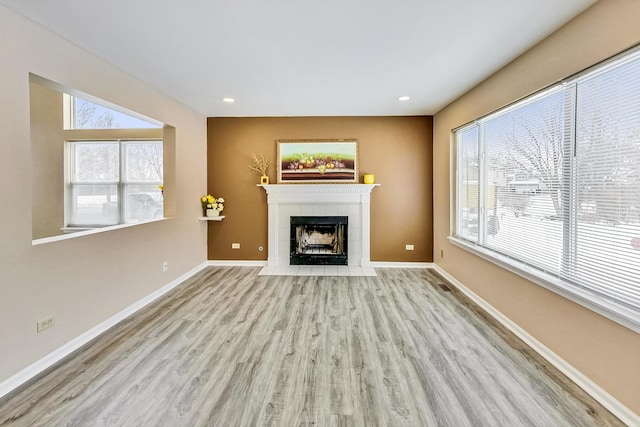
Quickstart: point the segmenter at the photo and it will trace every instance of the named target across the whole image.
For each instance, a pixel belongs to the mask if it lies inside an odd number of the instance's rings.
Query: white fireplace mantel
[[[272,267],[289,265],[290,247],[290,216],[347,216],[349,224],[348,237],[348,262],[350,266],[370,267],[370,193],[378,184],[273,184],[271,185],[261,185],[266,191],[268,198],[268,255],[267,266]]]

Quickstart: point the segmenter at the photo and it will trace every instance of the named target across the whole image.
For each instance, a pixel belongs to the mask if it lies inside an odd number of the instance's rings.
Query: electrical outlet
[[[36,325],[37,327],[37,333],[39,333],[46,329],[51,327],[54,325],[55,321],[54,315],[45,319],[38,321]]]
[[[162,270],[163,272],[167,272],[168,270],[168,261],[163,261],[162,266]]]
[[[231,247],[233,248],[231,249],[240,249],[240,243],[232,243]]]
[[[405,247],[406,250],[409,251],[413,251],[414,249],[414,245],[410,244],[407,244]]]

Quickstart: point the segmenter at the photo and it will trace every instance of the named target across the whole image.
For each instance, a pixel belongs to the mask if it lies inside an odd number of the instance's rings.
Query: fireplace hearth
[[[290,241],[290,265],[348,265],[348,216],[292,216],[290,220],[291,224]]]

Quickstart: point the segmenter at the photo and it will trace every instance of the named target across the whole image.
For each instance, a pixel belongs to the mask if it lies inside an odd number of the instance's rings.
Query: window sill
[[[614,302],[586,289],[577,287],[540,270],[464,240],[451,236],[447,239],[454,245],[474,254],[500,267],[549,290],[601,315],[615,322],[640,334],[640,311],[631,308]]]
[[[60,229],[64,234],[68,234],[98,229],[98,227],[75,227],[72,226],[68,227],[64,227]]]
[[[62,230],[65,234],[37,239],[32,240],[32,246],[34,246],[81,237],[96,234],[132,227],[138,226],[146,224],[168,220],[171,217],[163,217],[165,218],[147,220],[133,223],[121,224],[111,226],[96,228],[81,228],[82,231],[77,231],[69,232],[70,229],[77,230],[79,229],[74,227],[63,229]]]

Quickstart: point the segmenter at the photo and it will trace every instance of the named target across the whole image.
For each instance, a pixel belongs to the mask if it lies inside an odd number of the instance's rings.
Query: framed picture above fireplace
[[[277,140],[277,183],[358,183],[358,141],[354,139],[335,139],[333,140]]]

